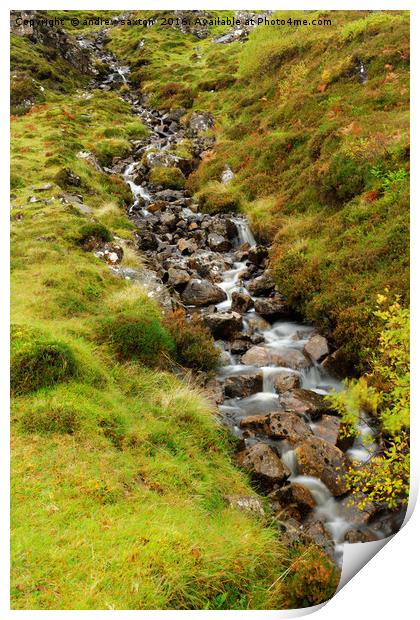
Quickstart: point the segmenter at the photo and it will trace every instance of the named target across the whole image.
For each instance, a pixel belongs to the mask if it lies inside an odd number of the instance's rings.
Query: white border
[[[351,585],[343,588],[327,605],[312,609],[320,620],[354,619],[355,615],[363,618],[378,617],[384,620],[399,618],[414,618],[417,610],[416,591],[418,587],[419,544],[415,550],[415,543],[419,541],[420,511],[418,510],[400,533],[351,580]],[[3,457],[0,469],[1,499],[0,524],[0,609],[4,618],[22,617],[39,620],[67,617],[102,617],[103,611],[9,611],[9,460],[9,429],[7,420],[9,384],[8,368],[9,280],[8,266],[9,246],[9,218],[8,199],[9,177],[9,127],[5,120],[9,114],[7,89],[2,88],[1,156],[2,222],[0,228],[0,267],[2,299],[1,310],[1,330],[2,354],[0,364],[0,387],[4,405],[0,433],[0,453]],[[255,0],[231,1],[227,6],[222,2],[158,2],[159,9],[250,9],[261,8],[281,10],[320,9],[331,10],[402,9],[411,10],[412,84],[412,128],[414,136],[412,154],[412,170],[419,171],[418,140],[418,128],[419,94],[417,69],[420,65],[418,40],[420,36],[420,13],[415,1],[410,2],[359,0],[336,2],[326,1],[277,2],[268,1],[260,8]],[[414,344],[420,341],[418,322],[412,318],[412,384],[414,388],[412,398],[412,493],[416,496],[420,460],[418,443],[420,410],[417,386],[420,380],[418,354]],[[416,268],[420,261],[420,245],[415,237],[418,232],[418,173],[412,177],[412,299],[413,317],[418,317],[418,288],[415,281]],[[3,48],[0,61],[4,70],[4,80],[8,80],[9,38],[9,9],[38,9],[41,3],[29,1],[1,9],[0,35]],[[187,615],[191,618],[199,614],[229,616],[244,612],[236,611],[106,611],[115,618],[130,616],[161,618],[170,614],[174,618]],[[98,10],[115,9],[115,2],[105,1],[100,4],[77,1],[70,3],[47,0],[42,3],[42,9],[85,9],[89,6]],[[248,611],[248,617],[295,617],[310,613],[311,609],[291,611]],[[128,10],[155,8],[151,2],[143,4],[128,0],[122,7]]]

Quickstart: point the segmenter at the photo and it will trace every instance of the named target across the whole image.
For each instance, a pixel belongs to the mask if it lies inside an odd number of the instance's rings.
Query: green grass
[[[12,353],[12,525],[12,608],[17,609],[272,609],[284,606],[285,582],[279,577],[292,561],[289,550],[284,547],[269,517],[247,514],[225,504],[224,494],[255,495],[248,478],[231,463],[232,438],[216,421],[214,409],[200,390],[165,371],[164,355],[158,368],[150,368],[159,349],[170,353],[172,345],[163,325],[161,311],[140,287],[113,276],[108,267],[80,244],[90,238],[108,240],[115,235],[126,250],[124,259],[140,268],[141,260],[132,249],[133,231],[123,209],[132,197],[119,176],[103,174],[77,155],[81,151],[109,154],[110,140],[126,141],[146,133],[117,93],[92,92],[89,99],[73,88],[63,95],[52,85],[45,89],[43,103],[24,115],[12,117],[12,316],[15,326]],[[15,44],[36,64],[45,58],[46,51],[21,38]],[[76,185],[57,185],[64,168],[80,179]],[[82,214],[72,202],[71,193],[79,194],[90,211]],[[35,191],[50,182],[51,189]],[[59,198],[67,194],[68,204]]]

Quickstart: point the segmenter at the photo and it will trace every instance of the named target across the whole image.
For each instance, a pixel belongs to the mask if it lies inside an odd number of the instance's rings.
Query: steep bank
[[[267,516],[241,509],[241,504],[227,503],[225,496],[244,498],[251,507],[257,499],[246,476],[230,463],[231,438],[214,420],[214,411],[196,390],[163,370],[174,346],[162,324],[158,307],[143,289],[111,274],[108,263],[143,272],[135,249],[132,227],[121,207],[131,205],[131,193],[121,177],[106,170],[114,159],[128,155],[135,140],[142,141],[148,131],[116,93],[87,88],[85,79],[68,70],[65,95],[48,85],[52,75],[40,72],[34,84],[44,101],[21,116],[13,117],[12,201],[13,333],[12,366],[13,412],[12,416],[13,480],[12,596],[14,608],[52,609],[239,608],[276,608],[293,605],[292,592],[299,594],[309,572],[322,568],[322,579],[313,581],[311,590],[304,591],[304,605],[319,602],[333,593],[337,576],[330,563],[316,547],[287,549]],[[116,349],[120,328],[104,341],[102,335],[113,317],[137,321],[142,363],[124,360],[124,349]],[[61,61],[41,46],[21,38],[15,43],[34,64],[48,60],[49,72],[63,73]],[[288,567],[296,582],[291,588],[278,578]]]

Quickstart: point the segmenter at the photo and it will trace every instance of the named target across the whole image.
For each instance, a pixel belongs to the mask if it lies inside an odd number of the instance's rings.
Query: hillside
[[[247,355],[265,340],[256,327],[252,334],[244,329],[241,315],[225,331],[206,312],[189,314],[188,287],[212,269],[227,273],[254,248],[234,245],[245,214],[258,243],[270,249],[246,266],[245,279],[265,285],[252,298],[256,308],[280,301],[280,319],[305,322],[293,336],[302,349],[277,365],[294,369],[293,383],[278,391],[280,405],[290,413],[292,391],[320,427],[316,440],[335,468],[352,472],[339,429],[360,424],[348,416],[345,401],[332,405],[314,397],[305,374],[327,359],[334,377],[356,376],[369,369],[381,394],[385,414],[372,425],[381,450],[400,437],[404,462],[385,472],[404,482],[384,501],[382,479],[378,482],[378,506],[361,526],[347,505],[349,481],[331,479],[305,464],[309,421],[292,419],[299,426],[300,474],[319,477],[345,511],[347,542],[376,539],[378,531],[394,531],[404,510],[408,443],[407,358],[409,141],[408,136],[408,16],[406,12],[311,12],[311,19],[331,20],[333,24],[310,28],[292,26],[253,28],[243,35],[216,42],[232,29],[219,22],[235,14],[231,11],[203,14],[211,23],[198,31],[161,25],[141,29],[116,23],[104,33],[99,26],[82,24],[100,12],[52,11],[38,15],[66,18],[64,35],[11,33],[11,57],[12,411],[12,607],[16,609],[276,609],[314,605],[333,596],[339,580],[336,543],[318,517],[312,493],[292,480],[297,476],[281,450],[269,450],[269,473],[249,461],[250,450],[267,419],[237,423],[245,432],[233,434],[222,413],[240,395],[219,376],[227,355]],[[325,351],[310,359],[302,353],[310,335],[322,340]],[[380,316],[375,310],[378,295],[398,303]],[[133,12],[132,19],[168,18],[168,12]],[[265,333],[279,317],[278,310],[264,314]],[[282,485],[290,475],[297,496],[290,497]],[[302,11],[273,14],[278,19],[300,18]],[[263,370],[256,369],[261,385],[248,393],[264,393]],[[385,360],[385,348],[405,355]],[[226,282],[214,277],[212,292]],[[397,374],[384,377],[387,363]],[[69,17],[79,18],[79,27],[70,26]],[[247,414],[269,415],[256,407]],[[116,19],[117,10],[99,13]]]

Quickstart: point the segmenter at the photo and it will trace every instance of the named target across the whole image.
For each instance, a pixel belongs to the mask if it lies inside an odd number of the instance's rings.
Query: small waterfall
[[[247,221],[243,218],[238,218],[233,219],[238,231],[238,235],[239,245],[241,245],[245,243],[249,243],[250,247],[256,245],[256,241],[250,229]]]

